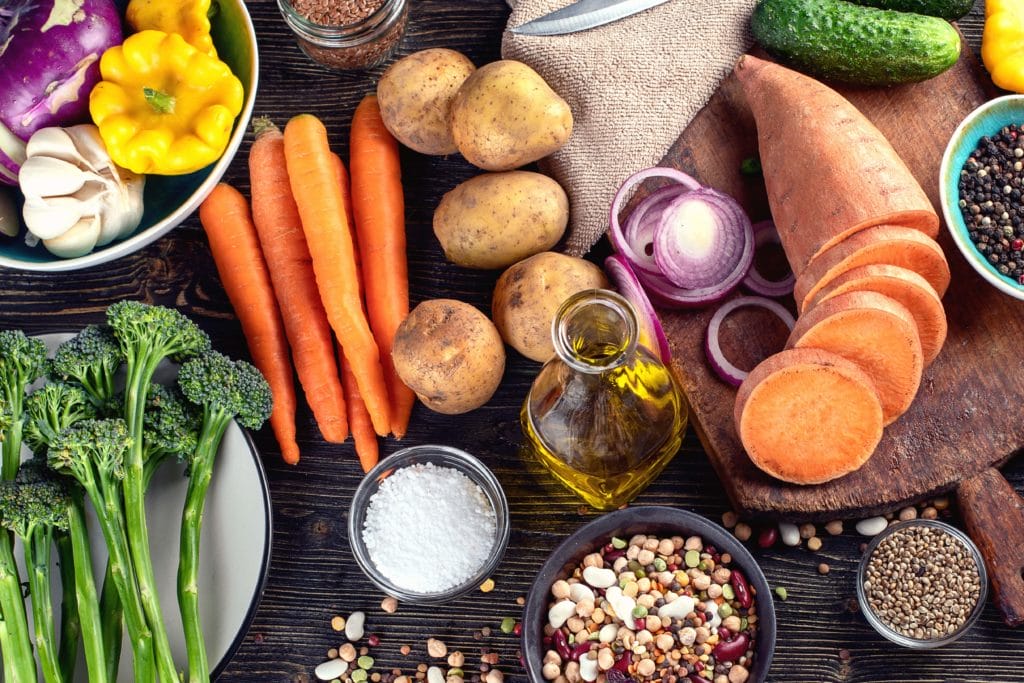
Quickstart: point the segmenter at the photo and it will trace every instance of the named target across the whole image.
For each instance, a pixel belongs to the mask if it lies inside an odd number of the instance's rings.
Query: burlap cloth
[[[574,130],[567,146],[541,162],[541,168],[560,182],[570,197],[570,233],[564,250],[577,256],[586,253],[608,229],[608,211],[615,191],[631,173],[657,163],[709,98],[743,52],[750,46],[749,17],[756,0],[672,0],[611,24],[568,35],[544,37],[516,35],[505,29],[502,46],[502,57],[522,61],[534,68],[570,105],[574,118]],[[507,26],[517,26],[568,4],[572,0],[508,0],[513,9]]]

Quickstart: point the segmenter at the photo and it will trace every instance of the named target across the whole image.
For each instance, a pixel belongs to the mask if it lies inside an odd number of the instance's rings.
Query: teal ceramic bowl
[[[1024,299],[1024,287],[1014,279],[1001,274],[975,246],[969,237],[968,230],[958,205],[959,199],[958,184],[961,170],[982,136],[997,134],[1000,129],[1011,124],[1024,125],[1024,95],[1008,95],[988,101],[969,114],[954,132],[942,158],[940,169],[940,197],[945,221],[955,243],[970,265],[987,281],[999,290],[1018,299]]]
[[[212,0],[219,8],[211,20],[213,37],[219,58],[226,62],[245,87],[245,100],[226,150],[218,161],[199,171],[183,176],[147,176],[144,194],[144,213],[140,225],[131,236],[96,249],[91,253],[77,258],[65,259],[53,255],[41,245],[30,247],[24,243],[24,227],[16,238],[0,236],[0,266],[23,270],[56,272],[75,270],[109,262],[138,250],[166,234],[192,214],[220,180],[231,163],[249,126],[258,83],[258,53],[254,27],[243,0]],[[128,0],[119,0],[118,6],[125,7]]]

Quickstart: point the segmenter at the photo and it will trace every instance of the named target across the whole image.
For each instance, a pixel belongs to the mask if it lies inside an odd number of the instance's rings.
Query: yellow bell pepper
[[[1024,93],[1024,0],[986,0],[985,12],[986,16],[982,41],[982,59],[995,84],[1003,89]]]
[[[179,175],[196,171],[217,160],[226,148],[235,119],[241,110],[244,97],[243,86],[227,65],[190,45],[178,34],[147,30],[128,37],[122,44],[106,50],[100,60],[101,81],[91,91],[89,104],[90,112],[111,157],[119,165],[139,174]]]
[[[213,57],[218,56],[211,36],[210,9],[216,9],[216,5],[211,5],[211,0],[130,0],[125,15],[129,25],[137,31],[154,29],[170,33],[178,33],[190,44]]]

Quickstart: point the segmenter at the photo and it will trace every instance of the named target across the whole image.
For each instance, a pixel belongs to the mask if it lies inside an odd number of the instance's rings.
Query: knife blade
[[[525,35],[542,36],[560,35],[577,32],[610,23],[664,3],[669,0],[579,0],[565,7],[511,29],[513,33]]]

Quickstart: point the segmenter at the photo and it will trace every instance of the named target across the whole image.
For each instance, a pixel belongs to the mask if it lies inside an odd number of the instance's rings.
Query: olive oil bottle
[[[655,354],[638,342],[637,314],[630,303],[617,293],[606,290],[587,290],[570,297],[561,306],[553,321],[552,332],[556,355],[542,368],[531,388],[520,414],[528,449],[550,470],[554,477],[598,510],[615,509],[631,500],[655,478],[679,450],[687,422],[686,403],[670,371]]]

